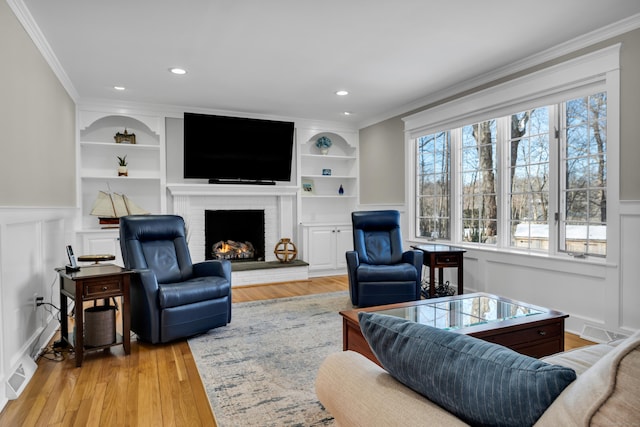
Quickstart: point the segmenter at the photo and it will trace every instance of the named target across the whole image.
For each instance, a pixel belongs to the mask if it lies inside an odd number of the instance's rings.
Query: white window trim
[[[405,125],[405,143],[406,197],[409,228],[408,239],[419,242],[427,240],[416,235],[416,197],[415,176],[416,170],[415,141],[417,137],[511,114],[518,111],[557,103],[596,91],[607,91],[607,159],[609,171],[619,171],[620,105],[620,43],[532,73],[448,102],[403,118]],[[607,215],[608,247],[606,262],[616,264],[619,259],[620,228],[619,221],[619,174],[609,174],[607,183],[608,211]],[[456,200],[452,200],[452,236],[456,240],[460,234],[455,232],[459,218]],[[458,240],[451,241],[459,246],[472,246],[476,248],[481,245],[469,245]],[[548,255],[567,258],[567,254],[551,251]],[[511,252],[521,252],[502,246],[497,250]]]

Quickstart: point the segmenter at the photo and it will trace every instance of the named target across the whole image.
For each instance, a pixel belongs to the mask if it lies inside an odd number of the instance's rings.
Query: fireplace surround
[[[187,239],[193,262],[205,261],[205,210],[257,210],[264,211],[264,262],[279,262],[272,250],[281,238],[290,238],[295,242],[299,241],[297,230],[297,195],[299,190],[297,186],[280,185],[268,186],[199,184],[176,183],[167,185],[169,192],[168,204],[172,213],[183,217],[187,226]],[[232,287],[254,284],[308,279],[308,269],[306,265],[304,267],[272,268],[232,272]],[[236,265],[243,265],[248,263],[232,263]]]

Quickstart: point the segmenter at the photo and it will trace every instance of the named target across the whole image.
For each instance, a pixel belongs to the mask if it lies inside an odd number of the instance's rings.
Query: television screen
[[[291,175],[294,134],[294,123],[290,122],[188,113],[184,113],[184,178],[193,178],[208,179],[212,182],[255,182],[290,181]]]

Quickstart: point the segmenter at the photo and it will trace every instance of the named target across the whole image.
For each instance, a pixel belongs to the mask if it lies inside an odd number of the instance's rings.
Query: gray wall
[[[640,70],[640,30],[635,30],[601,43],[509,77],[458,95],[459,97],[550,65],[617,43],[621,42],[621,85],[620,200],[640,200],[640,124]],[[359,138],[361,159],[360,164],[360,203],[365,204],[392,203],[404,202],[404,123],[401,118],[413,113],[432,107],[439,103],[434,103],[361,129]]]
[[[75,181],[75,105],[5,1],[0,1],[0,54],[2,65],[0,69],[0,164],[0,206],[76,206]]]

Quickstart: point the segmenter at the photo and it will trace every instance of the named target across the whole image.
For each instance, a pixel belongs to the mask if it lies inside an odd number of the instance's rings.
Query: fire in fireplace
[[[212,248],[212,254],[214,259],[226,259],[230,260],[243,259],[254,259],[255,251],[253,244],[250,242],[239,242],[231,240],[221,241],[214,244]]]
[[[265,253],[265,239],[264,210],[205,210],[205,259],[227,259],[233,261],[246,261],[251,260],[264,261]]]

